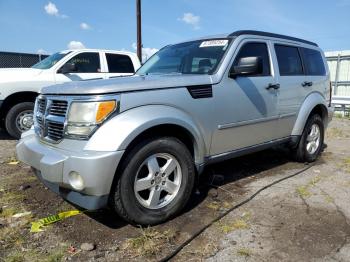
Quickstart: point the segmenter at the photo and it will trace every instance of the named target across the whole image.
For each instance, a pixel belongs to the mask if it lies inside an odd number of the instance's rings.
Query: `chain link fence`
[[[26,53],[6,52],[0,52],[0,68],[27,68],[32,66],[38,62],[46,58],[49,55],[34,54]]]

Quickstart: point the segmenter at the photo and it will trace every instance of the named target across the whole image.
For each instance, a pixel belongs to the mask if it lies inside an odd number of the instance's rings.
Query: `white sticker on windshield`
[[[222,39],[220,40],[213,40],[203,41],[200,45],[199,47],[207,47],[222,46],[226,46],[228,42],[228,40],[226,39]]]

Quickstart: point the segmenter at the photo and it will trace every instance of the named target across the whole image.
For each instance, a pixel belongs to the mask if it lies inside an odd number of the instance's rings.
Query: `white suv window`
[[[110,53],[106,53],[106,57],[109,71],[109,73],[134,73],[135,71],[133,64],[129,56],[125,55],[115,54]]]
[[[84,52],[86,53],[81,53],[77,55],[70,59],[67,63],[74,63],[77,70],[73,73],[100,73],[101,71],[101,67],[100,62],[99,53],[95,52]]]

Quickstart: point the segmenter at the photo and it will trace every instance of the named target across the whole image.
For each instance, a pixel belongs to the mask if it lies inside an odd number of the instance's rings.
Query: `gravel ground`
[[[53,224],[40,233],[29,233],[30,222],[64,211],[77,209],[46,189],[37,180],[28,166],[16,162],[14,150],[16,141],[9,139],[4,132],[0,132],[0,209],[0,261],[130,261],[159,260],[192,235],[199,228],[266,185],[301,170],[305,165],[291,161],[286,150],[282,149],[269,150],[214,165],[207,169],[200,182],[199,187],[185,211],[178,217],[162,225],[145,229],[133,227],[125,223],[108,210],[77,215]],[[345,119],[336,119],[331,123],[326,139],[327,147],[318,161],[306,171],[266,189],[249,202],[229,213],[226,217],[212,225],[178,254],[172,261],[350,261],[350,149],[350,121]],[[13,215],[25,212],[32,213],[15,219]],[[213,184],[220,187],[215,189]]]

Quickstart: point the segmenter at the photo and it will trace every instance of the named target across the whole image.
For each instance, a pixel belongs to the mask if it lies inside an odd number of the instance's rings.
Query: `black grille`
[[[212,91],[212,86],[210,85],[200,85],[198,86],[193,86],[187,87],[189,92],[192,97],[192,98],[196,99],[205,98],[209,98],[213,96]]]
[[[67,101],[55,100],[54,99],[51,103],[51,104],[49,112],[50,115],[61,116],[65,117],[67,111],[68,103]]]
[[[55,141],[62,139],[64,134],[64,124],[62,123],[52,122],[48,121],[47,126],[47,137]]]

